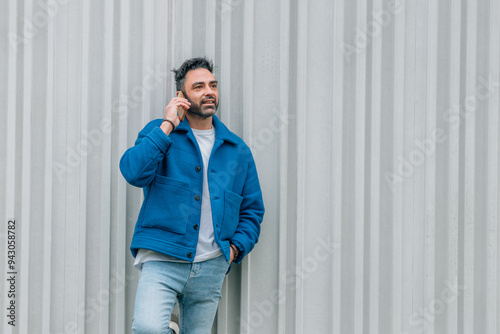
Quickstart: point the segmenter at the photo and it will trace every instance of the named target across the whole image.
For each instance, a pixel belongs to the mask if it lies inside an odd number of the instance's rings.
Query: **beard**
[[[216,113],[217,110],[219,105],[219,101],[214,98],[216,97],[206,97],[200,100],[200,103],[197,103],[191,100],[185,92],[183,92],[183,93],[185,97],[191,104],[190,108],[186,111],[191,115],[196,116],[200,118],[205,119],[212,116]],[[205,106],[203,105],[203,101],[209,99],[211,99],[215,101],[213,106]]]

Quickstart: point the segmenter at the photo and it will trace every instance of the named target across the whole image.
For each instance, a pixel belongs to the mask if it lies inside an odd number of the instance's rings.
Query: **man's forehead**
[[[208,70],[204,68],[199,68],[197,69],[191,70],[186,73],[186,83],[199,82],[211,82],[216,81],[216,80],[212,73]]]

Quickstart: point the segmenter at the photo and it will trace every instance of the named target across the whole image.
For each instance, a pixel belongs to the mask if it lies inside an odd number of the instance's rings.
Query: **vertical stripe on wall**
[[[498,318],[500,314],[499,301],[499,285],[500,281],[498,269],[499,258],[498,253],[499,248],[498,243],[498,236],[499,230],[498,226],[499,216],[498,212],[499,194],[498,186],[499,182],[498,176],[499,172],[499,117],[498,112],[500,107],[498,94],[491,96],[484,111],[487,115],[488,132],[487,142],[488,148],[486,196],[487,200],[486,212],[487,228],[486,240],[482,240],[487,244],[486,280],[487,298],[486,307],[486,333],[492,333],[499,328]],[[490,15],[489,20],[489,65],[487,78],[489,87],[497,85],[500,78],[500,58],[496,55],[500,54],[499,41],[500,43],[500,26],[497,14],[500,10],[499,3],[495,1],[491,1],[489,11]]]
[[[128,248],[143,198],[141,190],[126,184],[118,168],[119,159],[149,120],[163,117],[166,105],[176,92],[171,71],[189,57],[205,55],[216,62],[221,98],[219,117],[248,143],[255,157],[266,204],[266,214],[259,243],[241,265],[234,265],[225,282],[212,333],[394,333],[496,333],[500,332],[499,177],[500,26],[498,1],[305,0],[111,1],[44,0],[0,3],[0,109],[7,111],[0,114],[0,169],[2,228],[0,232],[0,248],[8,251],[8,220],[16,220],[16,328],[3,317],[0,333],[131,333],[135,293],[139,276]],[[0,305],[5,311],[10,304],[7,252],[2,251],[0,261],[4,273],[0,287]]]

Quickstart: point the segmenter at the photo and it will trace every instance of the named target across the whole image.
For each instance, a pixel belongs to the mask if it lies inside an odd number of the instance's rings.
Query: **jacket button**
[[[202,169],[201,168],[200,166],[196,166],[195,168],[196,172],[198,172]]]
[[[200,200],[200,196],[198,195],[197,195],[193,198],[197,201],[199,201]]]
[[[192,257],[192,253],[190,251],[187,255],[188,258],[191,258]]]
[[[196,224],[193,226],[194,230],[198,230],[198,225]]]

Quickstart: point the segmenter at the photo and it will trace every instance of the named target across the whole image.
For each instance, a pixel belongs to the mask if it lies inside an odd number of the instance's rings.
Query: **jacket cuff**
[[[164,153],[166,153],[168,149],[173,142],[171,138],[163,132],[163,131],[160,127],[156,127],[146,136]]]
[[[238,264],[241,263],[241,262],[245,256],[246,256],[247,252],[240,242],[237,242],[239,241],[233,239],[233,240],[229,241],[238,248],[239,252],[238,256],[234,259],[233,258],[233,262]]]

